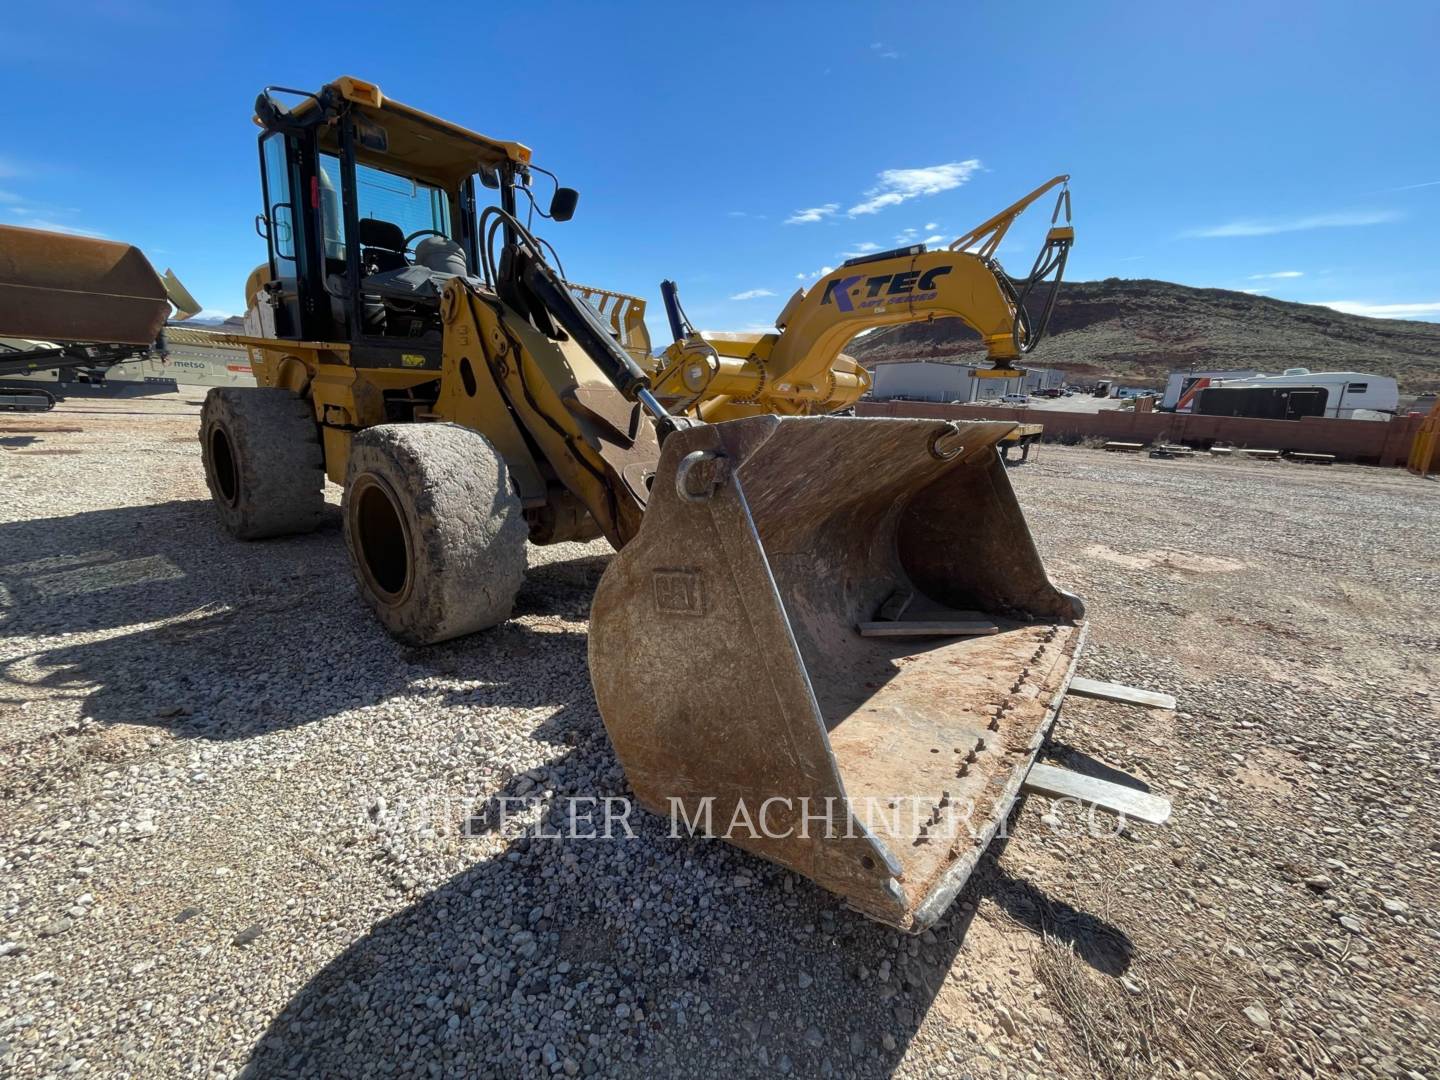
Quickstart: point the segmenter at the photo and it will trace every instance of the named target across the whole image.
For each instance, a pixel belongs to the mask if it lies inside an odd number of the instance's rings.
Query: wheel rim
[[[393,606],[404,601],[410,592],[411,580],[412,544],[409,530],[397,496],[385,481],[367,473],[352,483],[351,491],[350,526],[358,568],[368,588],[383,603]]]
[[[233,448],[227,433],[222,426],[218,425],[211,428],[209,443],[211,469],[220,498],[228,506],[234,507],[238,500],[240,485],[239,472]]]

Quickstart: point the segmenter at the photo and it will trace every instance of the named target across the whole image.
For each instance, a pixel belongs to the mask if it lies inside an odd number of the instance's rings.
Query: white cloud
[[[935,230],[939,228],[939,224],[935,222],[931,222],[924,225],[924,231],[930,231]]]
[[[895,236],[896,242],[903,245],[913,243],[919,234],[919,230],[913,227],[907,227]]]
[[[105,233],[71,226],[26,214],[22,211],[24,221],[12,222],[30,228],[92,238],[105,238]]]
[[[238,313],[217,309],[204,308],[195,315],[189,321],[212,322],[224,322],[227,318],[237,317]]]
[[[1424,319],[1440,316],[1440,301],[1429,302],[1376,304],[1365,302],[1342,300],[1324,302],[1319,305],[1349,314],[1380,318],[1403,319]]]
[[[867,191],[865,200],[849,209],[849,216],[874,213],[922,195],[932,195],[962,186],[983,166],[979,159],[968,159],[964,161],[919,168],[885,170],[878,175],[879,184]]]
[[[1263,288],[1251,288],[1247,289],[1241,289],[1240,292],[1253,295],[1261,295],[1265,294],[1270,290]]]
[[[944,235],[940,234],[933,234],[924,238],[923,243],[927,245],[933,245],[943,243],[946,239]]]
[[[879,245],[873,242],[865,241],[854,246],[853,250],[842,252],[843,258],[854,258],[875,252],[881,249]]]
[[[1387,189],[1389,191],[1395,192],[1413,190],[1440,185],[1440,180],[1433,180],[1431,181],[1418,183]]]
[[[1189,238],[1220,238],[1261,236],[1325,228],[1356,227],[1383,224],[1400,220],[1401,214],[1391,211],[1342,212],[1314,215],[1288,220],[1256,221],[1239,221],[1188,230],[1180,235]]]
[[[1266,280],[1293,279],[1303,277],[1305,273],[1298,271],[1279,271],[1281,272],[1262,273],[1249,275],[1248,280]]]
[[[885,59],[896,60],[900,59],[902,54],[892,47],[883,42],[877,42],[872,43],[871,48],[880,58]]]
[[[743,291],[728,297],[733,301],[742,301],[765,297],[775,296],[775,293],[767,289],[761,288],[756,288]]]
[[[834,271],[834,267],[826,265],[816,271],[809,273],[797,273],[796,279],[802,281],[809,281],[826,275]]]
[[[71,217],[80,213],[79,208],[48,205],[32,202],[25,196],[4,189],[0,194],[0,211],[8,222],[25,227],[92,238],[105,238],[105,233],[62,223],[57,218]],[[0,177],[6,174],[4,159],[0,159]]]
[[[784,222],[788,224],[813,223],[833,215],[839,208],[839,203],[828,203],[821,206],[796,211]]]
[[[734,218],[761,220],[765,220],[766,215],[747,212],[740,210],[732,210],[727,212],[727,216]]]

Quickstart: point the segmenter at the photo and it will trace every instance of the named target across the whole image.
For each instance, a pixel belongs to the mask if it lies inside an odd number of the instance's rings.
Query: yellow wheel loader
[[[543,209],[531,184],[543,173],[525,145],[486,138],[386,98],[376,85],[345,77],[309,94],[269,89],[256,100],[269,261],[251,276],[246,336],[260,388],[211,390],[200,430],[207,479],[224,526],[251,539],[314,527],[324,474],[344,486],[343,525],[360,595],[394,636],[425,645],[505,621],[525,570],[525,546],[604,535],[617,550],[593,598],[588,658],[600,713],[639,802],[807,875],[873,918],[916,932],[943,913],[1015,799],[1058,712],[1084,638],[1081,601],[1050,583],[995,448],[1012,424],[765,414],[712,423],[670,412],[652,391],[632,298],[569,285],[550,246],[526,226],[530,210],[556,222],[570,218],[578,196],[560,186]]]

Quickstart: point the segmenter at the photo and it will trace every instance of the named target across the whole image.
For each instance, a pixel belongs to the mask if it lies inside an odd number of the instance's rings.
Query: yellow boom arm
[[[1028,322],[1017,322],[1017,295],[992,257],[1009,226],[1029,205],[1069,177],[1058,176],[941,250],[926,252],[921,245],[850,261],[807,290],[797,290],[776,320],[777,334],[688,334],[664,353],[654,382],[657,397],[673,407],[687,408],[710,422],[763,412],[782,414],[828,413],[849,406],[870,387],[868,373],[840,350],[860,332],[878,327],[950,317],[958,318],[980,335],[990,361],[1005,369],[1027,349]],[[1038,268],[1042,266],[1047,252],[1066,250],[1073,240],[1073,229],[1068,225],[1068,191],[1062,191]],[[1067,225],[1055,226],[1063,203]]]

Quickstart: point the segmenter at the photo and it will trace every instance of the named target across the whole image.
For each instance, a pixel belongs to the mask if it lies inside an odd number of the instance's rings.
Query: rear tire
[[[513,493],[504,460],[481,434],[453,423],[424,423],[375,426],[358,433],[352,441],[342,511],[346,541],[360,594],[392,636],[408,644],[429,645],[492,627],[508,619],[525,573],[527,528],[519,498]]]
[[[324,501],[323,453],[310,404],[288,389],[273,387],[212,389],[207,393],[201,415],[200,439],[207,483],[223,527],[238,539],[251,540],[312,531],[323,521]]]

